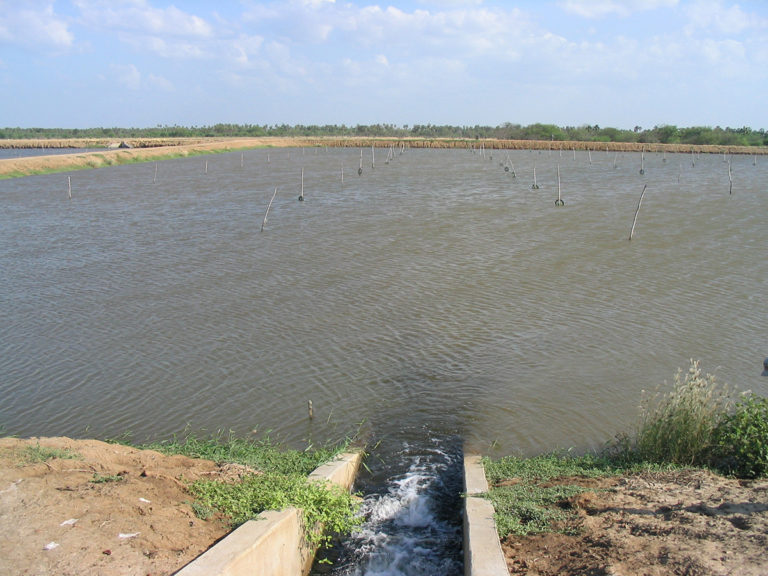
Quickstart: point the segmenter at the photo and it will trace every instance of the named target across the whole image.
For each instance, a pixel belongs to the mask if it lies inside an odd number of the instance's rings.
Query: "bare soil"
[[[509,536],[501,542],[510,574],[577,576],[658,576],[677,575],[694,576],[727,575],[756,576],[768,574],[768,481],[742,481],[724,478],[702,471],[679,472],[592,480],[567,479],[569,484],[579,483],[591,489],[561,504],[577,512],[574,520],[566,528],[578,535],[549,534],[526,537]]]
[[[164,455],[157,452],[97,441],[63,438],[17,439],[0,437],[0,574],[136,576],[173,574],[230,532],[228,524],[220,518],[201,520],[194,513],[186,483],[200,478],[232,477],[232,468],[221,468],[211,461]],[[30,446],[67,450],[78,457],[73,459],[54,458],[41,462],[29,462],[25,448]]]

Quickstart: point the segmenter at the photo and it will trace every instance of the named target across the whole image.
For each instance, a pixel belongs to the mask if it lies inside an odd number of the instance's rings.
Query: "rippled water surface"
[[[34,435],[111,436],[129,431],[139,440],[191,429],[270,430],[288,441],[333,439],[354,432],[360,423],[385,436],[420,426],[463,437],[474,449],[529,452],[565,446],[594,447],[633,424],[642,391],[671,380],[694,357],[723,382],[768,393],[768,379],[760,377],[762,359],[767,355],[766,314],[768,307],[768,159],[733,156],[733,193],[729,195],[728,165],[724,156],[645,154],[642,175],[640,154],[504,152],[406,150],[386,163],[387,152],[363,150],[363,173],[359,177],[360,149],[277,149],[173,160],[151,163],[0,181],[0,424],[8,434]],[[632,242],[627,240],[643,185],[647,187]],[[558,163],[565,207],[556,208]],[[278,190],[262,233],[262,219],[276,186]],[[315,419],[307,419],[307,400],[313,400]],[[305,202],[298,202],[303,167]],[[531,190],[534,164],[539,190]],[[67,175],[72,179],[72,199],[68,200]]]

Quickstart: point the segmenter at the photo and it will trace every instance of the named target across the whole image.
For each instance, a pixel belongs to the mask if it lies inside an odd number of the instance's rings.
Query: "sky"
[[[440,0],[286,0],[282,1],[122,0],[0,0],[0,127],[90,128],[101,127],[207,126],[219,123],[270,125],[448,125],[461,126],[546,123],[561,126],[594,125],[624,129],[651,128],[658,125],[768,128],[768,0]]]

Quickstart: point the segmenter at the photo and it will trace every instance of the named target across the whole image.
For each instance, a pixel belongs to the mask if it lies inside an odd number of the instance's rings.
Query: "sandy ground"
[[[675,575],[695,576],[726,575],[755,576],[768,574],[768,480],[749,482],[723,478],[700,470],[671,473],[582,481],[583,485],[595,489],[577,496],[562,504],[577,512],[571,528],[579,529],[579,535],[548,534],[531,537],[508,537],[502,543],[510,573],[532,575],[650,576]],[[578,483],[569,478],[568,483]]]
[[[205,460],[196,460],[96,441],[62,438],[26,439],[0,438],[0,574],[7,575],[155,575],[171,574],[188,563],[229,532],[228,525],[215,517],[204,522],[196,517],[190,504],[192,499],[185,489],[185,483],[202,477],[229,476],[231,472]],[[34,463],[26,462],[24,448],[37,445],[66,450],[78,455],[76,459],[55,459]],[[111,481],[93,482],[99,479],[120,477]]]

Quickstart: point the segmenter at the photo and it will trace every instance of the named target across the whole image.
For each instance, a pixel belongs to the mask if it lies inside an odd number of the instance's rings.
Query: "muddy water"
[[[596,447],[633,424],[641,392],[670,380],[693,357],[725,383],[767,394],[768,380],[760,377],[762,359],[768,354],[765,325],[768,306],[768,160],[734,155],[730,195],[727,157],[644,154],[642,176],[640,153],[472,152],[465,150],[407,150],[387,162],[387,150],[363,150],[363,173],[359,177],[360,149],[273,149],[164,161],[111,168],[0,181],[0,424],[8,434],[33,435],[110,436],[130,431],[139,440],[192,430],[268,431],[290,442],[340,438],[364,427],[381,436],[407,436],[410,429],[426,427],[438,434],[459,435],[473,448],[495,454],[565,447]],[[642,186],[648,186],[631,243],[627,240]],[[564,207],[556,208],[558,163]],[[263,216],[276,187],[278,191],[262,233]],[[314,419],[308,420],[307,400],[313,401]],[[304,168],[304,202],[298,202]],[[68,200],[67,175],[72,179],[72,199]],[[539,189],[531,190],[534,165]]]

